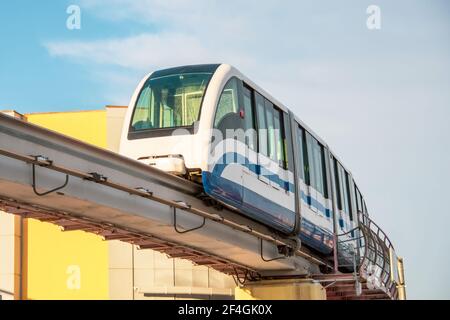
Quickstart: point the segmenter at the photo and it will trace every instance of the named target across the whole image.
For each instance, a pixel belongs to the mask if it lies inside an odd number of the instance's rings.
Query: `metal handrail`
[[[362,229],[367,228],[367,230],[372,239],[374,238],[376,247],[382,250],[381,255],[376,252],[375,259],[375,264],[380,267],[382,272],[380,278],[383,279],[383,286],[391,292],[393,287],[395,287],[395,283],[391,280],[391,268],[390,266],[391,262],[390,260],[391,250],[395,252],[395,250],[390,240],[384,231],[372,220],[368,216],[361,212],[359,212],[360,221],[360,225]],[[381,267],[378,263],[378,257],[382,258],[383,265]],[[376,237],[372,237],[375,232]]]
[[[397,284],[392,276],[391,259],[391,252],[395,251],[391,241],[385,233],[375,222],[362,212],[358,210],[358,226],[344,233],[337,235],[338,242],[337,246],[339,250],[345,250],[347,254],[351,253],[356,261],[356,268],[352,271],[359,275],[359,277],[367,281],[372,275],[376,277],[380,280],[381,288],[384,291],[393,299],[397,298]],[[338,244],[350,243],[355,244],[340,248]],[[350,233],[351,237],[347,237]],[[369,276],[368,272],[372,272]]]

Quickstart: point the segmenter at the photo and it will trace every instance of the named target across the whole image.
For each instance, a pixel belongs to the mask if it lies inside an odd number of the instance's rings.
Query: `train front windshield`
[[[132,132],[136,132],[144,130],[159,129],[191,126],[198,120],[202,101],[208,83],[213,73],[205,72],[194,72],[192,73],[181,73],[166,75],[154,78],[150,77],[145,84],[138,97],[132,119],[130,130]]]

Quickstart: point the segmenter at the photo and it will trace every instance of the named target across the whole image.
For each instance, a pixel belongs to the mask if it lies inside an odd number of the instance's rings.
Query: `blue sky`
[[[192,63],[226,62],[234,65],[292,109],[329,144],[351,170],[367,200],[370,213],[389,234],[399,254],[405,258],[409,298],[450,298],[450,275],[445,269],[450,260],[450,242],[447,235],[450,224],[450,211],[447,204],[450,175],[449,121],[450,115],[450,4],[443,0],[419,1],[302,1],[234,1],[82,0],[77,1],[13,1],[0,3],[0,109],[15,109],[21,112],[34,112],[91,109],[98,109],[107,104],[126,105],[136,85],[145,74],[157,68]],[[66,9],[71,3],[81,6],[81,30],[67,30],[66,25]],[[381,8],[381,30],[368,30],[366,26],[366,8],[373,3]]]

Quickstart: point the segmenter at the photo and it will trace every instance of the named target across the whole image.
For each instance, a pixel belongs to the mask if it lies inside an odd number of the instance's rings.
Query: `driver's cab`
[[[215,73],[221,65],[215,64],[195,65],[178,67],[156,71],[144,78],[138,86],[130,102],[121,138],[120,153],[132,158],[176,175],[186,175],[189,169],[201,167],[204,160],[204,150],[207,143],[203,138],[208,130],[202,123],[201,119],[208,117],[209,101],[214,100],[214,93],[208,95],[208,91]]]

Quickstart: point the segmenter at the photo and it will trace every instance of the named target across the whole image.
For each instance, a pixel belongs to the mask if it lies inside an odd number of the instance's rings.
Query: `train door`
[[[354,238],[354,234],[352,231],[356,225],[356,221],[357,217],[354,210],[354,200],[352,196],[351,188],[353,188],[352,177],[335,158],[334,161],[334,169],[337,204],[338,214],[337,221],[338,223],[336,233],[344,235],[340,237],[341,241],[347,240],[346,244],[352,244],[350,240]]]
[[[329,196],[326,159],[327,150],[320,142],[305,130],[305,136],[307,151],[307,159],[306,174],[309,196],[308,203],[311,210],[315,212],[320,216],[326,218],[327,220],[331,220],[331,201]]]
[[[211,147],[212,148],[210,156],[212,160],[209,165],[211,176],[209,183],[209,192],[221,200],[231,205],[238,207],[242,206],[243,194],[243,184],[242,180],[243,168],[242,162],[245,156],[245,151],[242,132],[244,127],[243,116],[243,111],[240,106],[242,105],[242,82],[236,78],[231,78],[224,87],[218,103],[214,120],[214,128],[219,131],[213,135]]]
[[[350,214],[349,212],[351,228],[355,228],[358,224],[358,215],[357,202],[356,185],[353,178],[350,172],[347,176],[348,181],[348,185],[350,196]]]
[[[243,86],[243,99],[245,131],[246,155],[245,164],[242,177],[243,181],[243,203],[249,214],[255,216],[259,216],[257,211],[258,195],[258,187],[260,182],[258,179],[259,175],[258,158],[258,147],[256,127],[255,107],[253,90],[247,86]]]
[[[247,154],[248,163],[243,172],[244,196],[244,204],[249,212],[268,223],[275,226],[284,231],[291,232],[295,224],[295,198],[293,194],[293,174],[288,168],[286,134],[284,121],[289,116],[257,92],[244,85],[243,90],[245,132],[254,132],[250,134],[246,134]]]
[[[257,92],[254,92],[256,111],[257,124],[258,140],[257,165],[257,175],[259,180],[269,185],[270,181],[268,175],[266,174],[267,168],[270,164],[269,151],[268,136],[267,121],[267,117],[265,105],[265,98]]]
[[[315,169],[315,162],[316,158],[315,156],[316,142],[309,132],[305,132],[307,151],[307,158],[308,156],[307,163],[308,163],[307,170],[307,179],[306,184],[309,186],[307,187],[308,193],[308,203],[311,210],[317,213],[318,211],[317,202],[318,196],[317,187],[315,186],[316,182]]]
[[[310,241],[310,245],[322,251],[331,252],[333,245],[333,222],[331,214],[332,210],[332,203],[329,196],[326,157],[327,152],[323,145],[307,131],[299,127],[299,135],[303,141],[302,145],[303,149],[303,169],[304,182],[301,186],[302,190],[302,201],[303,205],[302,210],[303,223],[306,234],[310,239],[304,239],[304,243]]]

